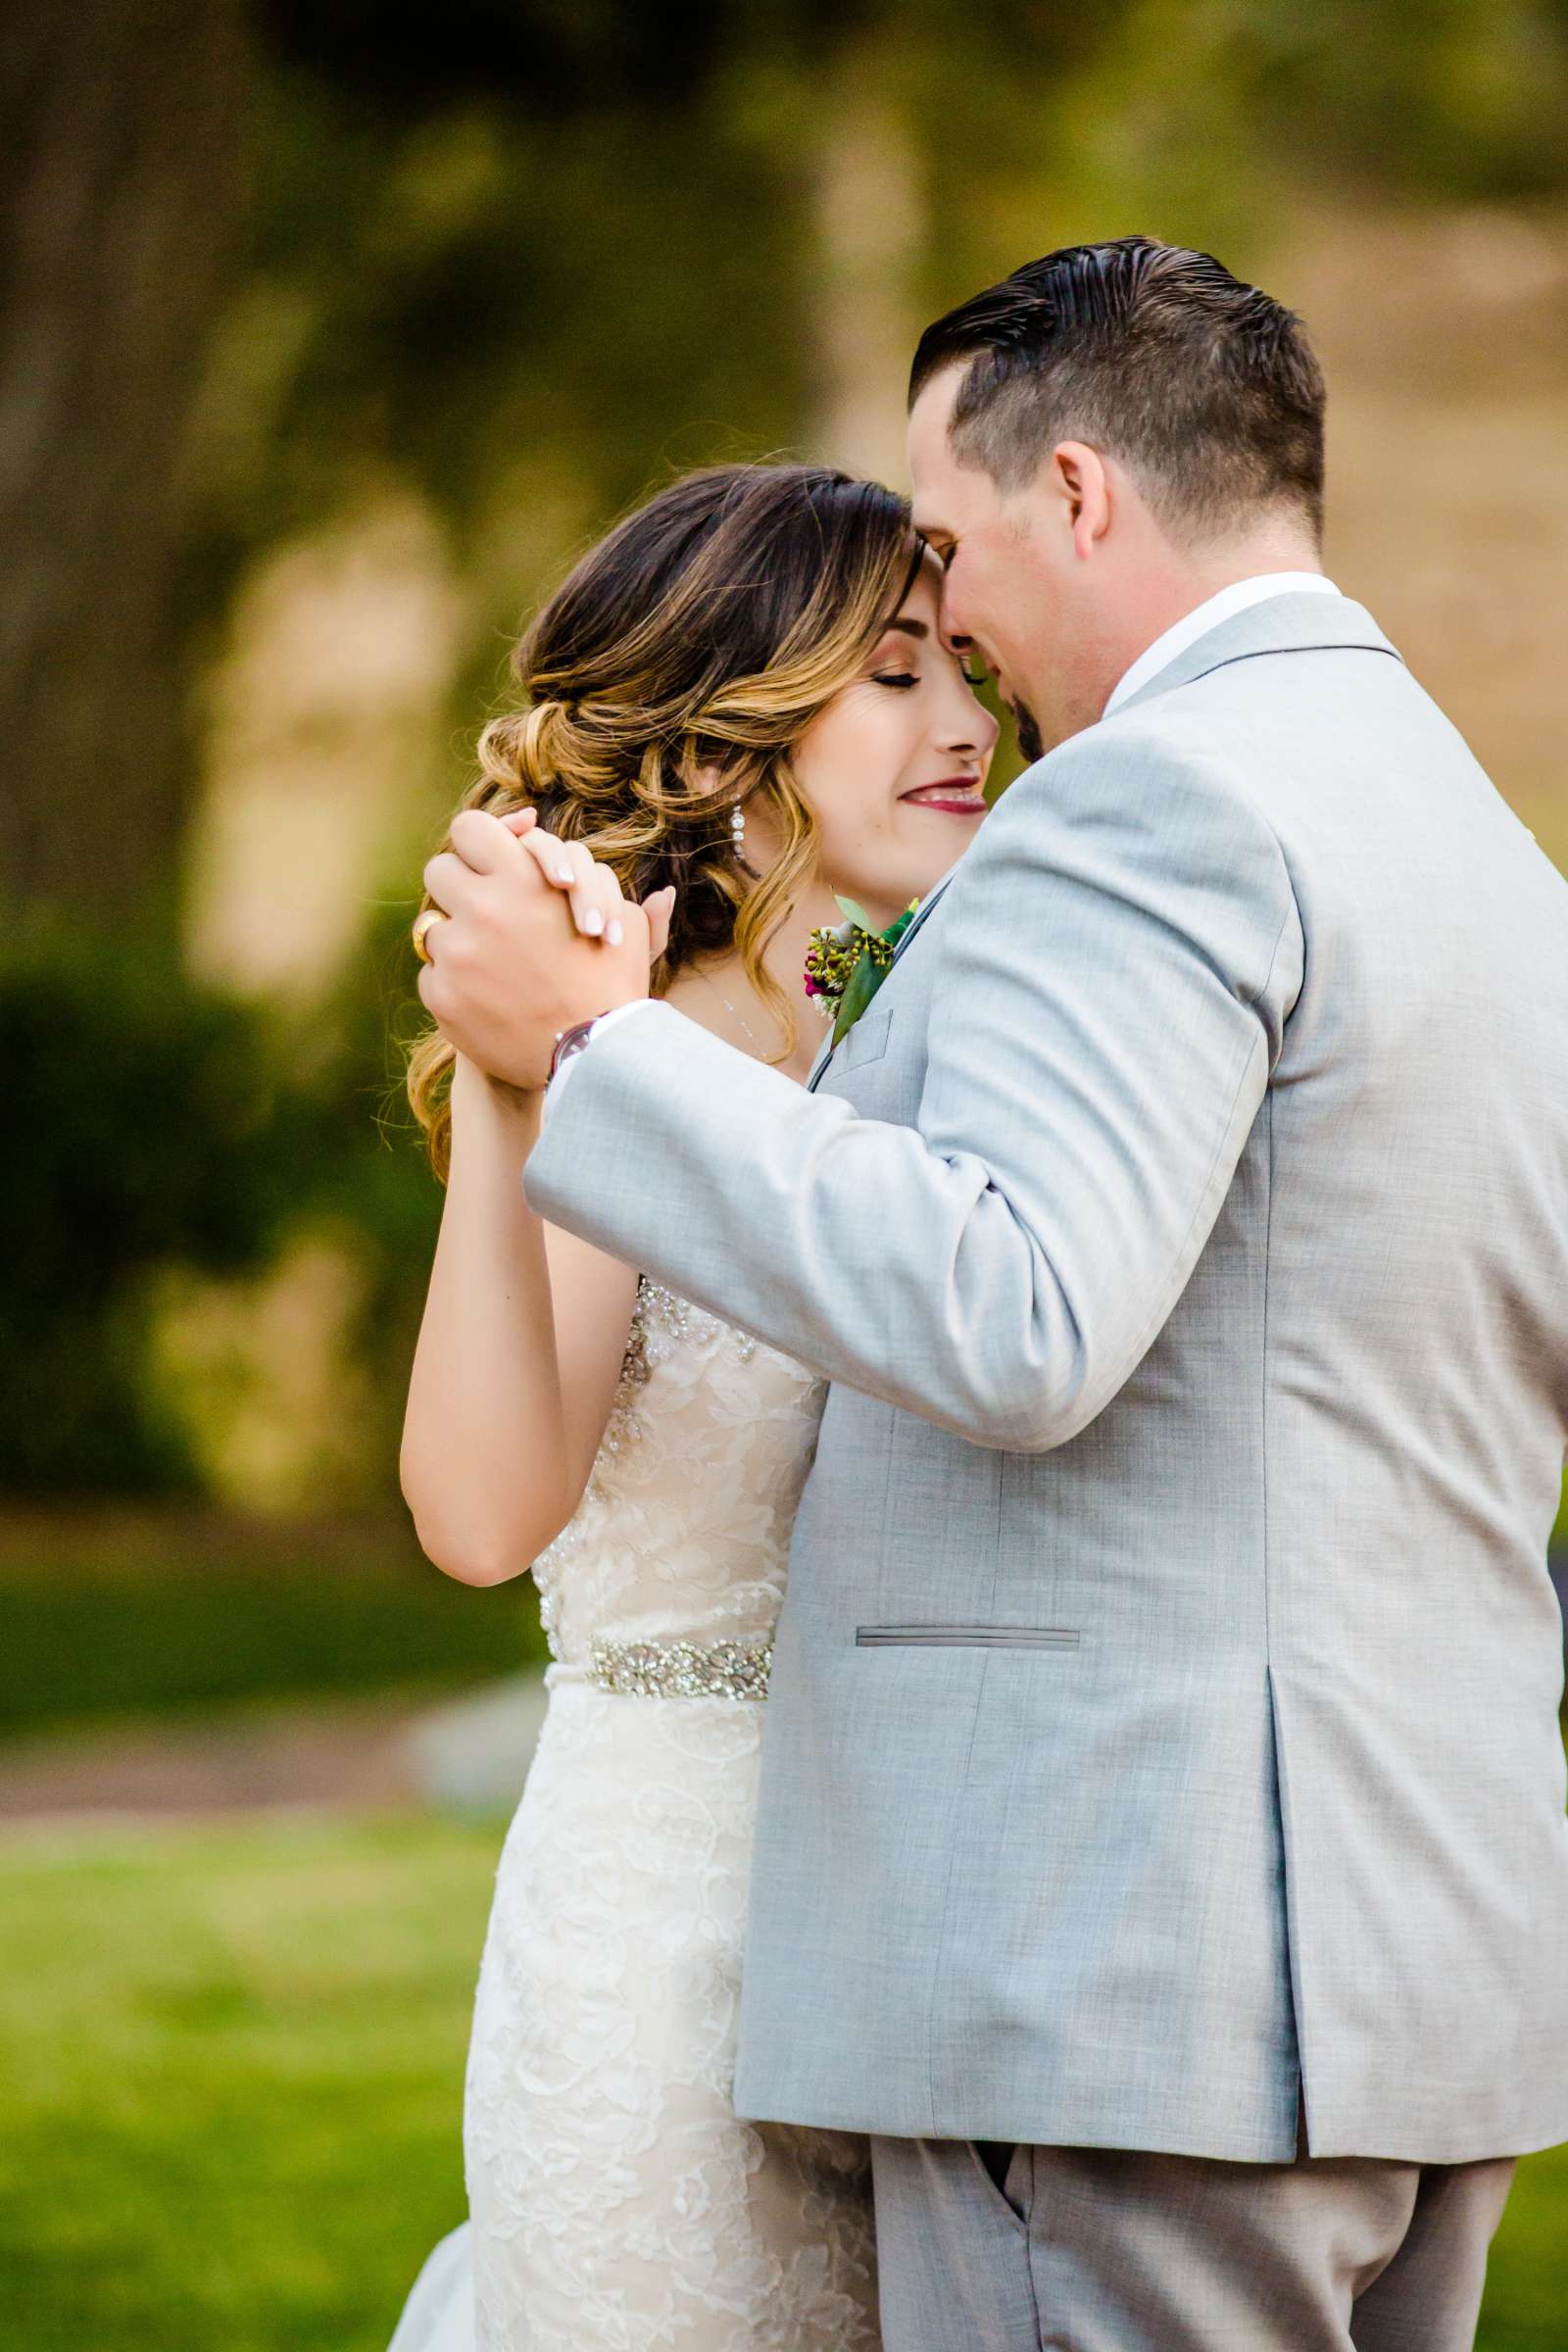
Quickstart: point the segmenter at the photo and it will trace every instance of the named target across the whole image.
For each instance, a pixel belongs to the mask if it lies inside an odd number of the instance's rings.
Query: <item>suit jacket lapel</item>
[[[1401,660],[1364,607],[1344,596],[1285,592],[1249,608],[1196,639],[1123,703],[1105,723],[1113,725],[1122,713],[1235,662],[1270,655],[1329,650],[1363,650]]]
[[[948,888],[956,868],[953,868],[939,881],[922,901],[916,912],[895,948],[893,961],[883,982],[884,986],[931,911]],[[830,1032],[807,1079],[807,1091],[814,1091],[830,1062],[835,1049]]]
[[[895,967],[906,951],[933,909],[950,886],[957,869],[955,865],[944,875],[922,901],[916,912],[899,941],[894,953],[893,963]]]
[[[806,1080],[807,1092],[814,1091],[820,1078],[824,1073],[833,1054],[834,1048],[830,1029]]]

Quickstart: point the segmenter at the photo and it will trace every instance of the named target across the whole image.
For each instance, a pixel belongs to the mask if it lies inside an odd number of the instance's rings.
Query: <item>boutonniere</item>
[[[921,903],[915,899],[886,931],[876,931],[861,908],[853,901],[834,894],[846,919],[840,925],[812,930],[805,963],[805,993],[816,1000],[825,1018],[833,1018],[832,1045],[837,1047],[872,1001],[893,962],[895,950]]]

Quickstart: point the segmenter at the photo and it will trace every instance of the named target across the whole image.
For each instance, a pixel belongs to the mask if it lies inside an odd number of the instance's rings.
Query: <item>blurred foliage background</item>
[[[1057,242],[1139,229],[1211,248],[1303,311],[1331,373],[1331,571],[1371,606],[1552,856],[1568,864],[1562,598],[1568,495],[1568,4],[1556,0],[1101,0],[1100,7],[825,0],[454,0],[434,15],[351,0],[81,0],[0,23],[0,1010],[12,1129],[0,1169],[0,1591],[12,1629],[0,1735],[359,1687],[472,1681],[539,1650],[525,1592],[462,1592],[418,1562],[396,1505],[396,1432],[440,1200],[400,1103],[400,1045],[418,1019],[406,923],[528,604],[629,500],[675,468],[722,457],[812,453],[902,481],[902,383],[918,327],[953,301]],[[51,1980],[55,2042],[24,1996],[0,2021],[26,2080],[14,2261],[38,2289],[27,2352],[68,2344],[381,2345],[393,2287],[450,2210],[462,2033],[493,1839],[431,1824],[408,1831],[225,1834],[221,1871],[207,1846],[12,1852],[4,1865],[35,1904],[26,1970]],[[186,2230],[149,2220],[149,2184],[232,2195],[222,2148],[238,2132],[271,2184],[308,2178],[281,2231],[254,2227],[249,2260],[183,2271]],[[1544,2352],[1568,2336],[1546,2254],[1568,2191],[1535,2172],[1488,2307],[1489,2352]],[[381,2096],[414,2202],[384,2207],[364,2157],[369,2056],[307,2038],[316,1997],[388,2020]],[[339,2259],[337,2192],[368,2220],[358,2263]],[[312,1963],[333,1892],[364,1925]],[[309,2164],[299,2173],[302,2099],[278,2088],[291,2065],[311,2074]],[[93,1921],[125,1960],[89,1965]]]
[[[1556,603],[1568,509],[1567,13],[1559,0],[1436,0],[1416,16],[1387,0],[1109,0],[1102,7],[721,3],[659,13],[603,0],[455,0],[436,24],[350,0],[87,0],[76,12],[19,11],[4,32],[6,301],[0,318],[0,498],[10,550],[0,665],[9,771],[0,827],[0,1004],[28,1148],[0,1164],[10,1250],[0,1268],[0,1481],[27,1495],[209,1494],[249,1509],[382,1506],[390,1494],[400,1396],[438,1203],[400,1117],[397,1042],[416,1018],[405,931],[421,859],[466,778],[467,744],[504,690],[504,654],[530,600],[630,498],[673,467],[727,455],[812,451],[899,478],[902,377],[918,325],[963,292],[1054,242],[1137,226],[1213,247],[1304,310],[1332,371],[1333,568],[1369,601],[1548,845],[1568,852]]]

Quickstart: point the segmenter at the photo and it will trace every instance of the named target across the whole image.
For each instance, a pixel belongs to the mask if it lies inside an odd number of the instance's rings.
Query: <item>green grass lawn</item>
[[[501,1828],[416,1817],[368,1820],[276,1817],[141,1830],[17,1830],[0,1838],[0,1898],[9,1961],[0,1982],[0,2072],[7,2113],[0,2150],[0,2343],[16,2352],[385,2352],[393,2317],[422,2252],[461,2214],[461,2082],[468,2013]],[[1482,2352],[1562,2352],[1568,2333],[1568,2154],[1527,2162],[1494,2254]]]
[[[421,1818],[363,1820],[273,1816],[152,1830],[13,1831],[0,1840],[0,1915],[6,1919],[7,1965],[0,1980],[0,2072],[7,2117],[0,2146],[0,2340],[13,2352],[380,2352],[421,2254],[462,2214],[461,2094],[467,2021],[501,1828]]]

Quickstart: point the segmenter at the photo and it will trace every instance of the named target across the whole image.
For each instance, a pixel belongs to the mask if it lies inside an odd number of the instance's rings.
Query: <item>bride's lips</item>
[[[986,805],[978,783],[971,777],[956,776],[914,789],[900,796],[906,803],[968,818],[978,818],[986,813]]]

